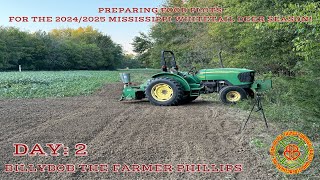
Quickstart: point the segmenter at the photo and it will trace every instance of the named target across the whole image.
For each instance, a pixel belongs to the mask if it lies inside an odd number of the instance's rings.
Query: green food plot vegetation
[[[127,72],[132,74],[132,82],[142,82],[147,79],[153,74],[160,70],[148,69],[131,70],[107,71],[55,71],[25,72],[0,72],[0,99],[19,98],[36,98],[59,97],[66,97],[82,95],[89,95],[96,91],[100,88],[109,83],[121,82],[120,79],[119,73],[123,72]]]

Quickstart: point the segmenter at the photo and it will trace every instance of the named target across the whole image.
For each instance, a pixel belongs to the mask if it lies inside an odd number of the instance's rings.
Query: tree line
[[[195,66],[200,68],[211,67],[221,67],[219,62],[222,57],[225,67],[243,67],[253,69],[263,73],[271,72],[277,74],[292,76],[296,74],[303,74],[308,73],[315,74],[319,72],[319,69],[313,69],[320,66],[320,58],[319,48],[320,44],[319,27],[320,24],[319,19],[320,2],[316,2],[312,0],[291,0],[287,1],[279,0],[251,0],[245,1],[223,0],[190,1],[174,0],[167,0],[163,6],[168,7],[182,7],[186,8],[195,7],[213,7],[218,6],[224,9],[223,14],[216,14],[204,13],[200,14],[192,13],[186,13],[158,14],[162,16],[231,16],[236,18],[238,16],[278,16],[282,17],[295,16],[312,16],[314,21],[305,23],[242,23],[238,22],[232,23],[183,23],[175,22],[171,23],[161,22],[155,24],[148,35],[143,33],[134,38],[133,46],[140,60],[149,66],[159,67],[159,52],[163,49],[172,50],[176,52],[179,64],[183,66]]]
[[[132,59],[132,57],[127,57],[124,55],[122,47],[114,42],[112,40],[108,35],[105,35],[89,26],[88,27],[75,29],[55,29],[49,32],[38,31],[33,33],[25,32],[13,27],[0,27],[0,70],[17,70],[20,64],[24,70],[92,70],[113,69],[118,68],[129,63]]]

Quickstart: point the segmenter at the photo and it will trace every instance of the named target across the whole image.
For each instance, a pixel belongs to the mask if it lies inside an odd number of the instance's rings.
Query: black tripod
[[[264,112],[263,107],[261,101],[262,94],[258,93],[257,94],[255,100],[255,102],[247,119],[242,130],[240,128],[240,131],[244,130],[246,127],[247,123],[248,123],[252,113],[255,107],[257,107],[256,113],[257,112],[259,112],[259,110],[262,114],[263,118],[265,122],[266,127],[268,130],[268,125]]]

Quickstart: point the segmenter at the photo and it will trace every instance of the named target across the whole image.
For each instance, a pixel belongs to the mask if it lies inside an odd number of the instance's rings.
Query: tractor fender
[[[169,73],[163,72],[165,73],[159,73],[152,76],[152,78],[157,78],[166,77],[171,78],[179,82],[183,88],[184,91],[190,91],[191,89],[188,82],[181,76],[176,74]]]

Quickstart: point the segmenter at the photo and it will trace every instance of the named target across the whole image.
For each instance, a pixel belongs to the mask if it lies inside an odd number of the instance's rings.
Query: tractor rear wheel
[[[247,94],[245,90],[243,88],[236,86],[229,86],[222,88],[219,93],[221,102],[228,104],[235,103],[236,103],[243,99],[245,99],[247,98]]]
[[[147,87],[145,92],[146,96],[151,103],[155,105],[162,106],[171,106],[178,105],[181,103],[183,96],[184,92],[180,84],[180,83],[173,79],[169,78],[156,78],[151,81]]]

